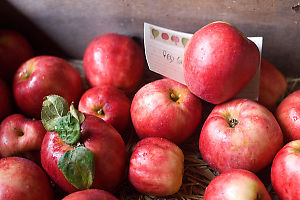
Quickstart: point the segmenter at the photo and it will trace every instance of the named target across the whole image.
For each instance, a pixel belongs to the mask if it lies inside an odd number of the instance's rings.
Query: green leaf
[[[45,97],[42,105],[41,116],[41,120],[44,126],[47,131],[53,131],[55,130],[55,126],[57,122],[61,117],[65,116],[68,112],[68,105],[67,101],[63,98],[57,95],[50,95]]]
[[[73,102],[70,107],[70,112],[72,116],[76,118],[79,122],[81,124],[84,122],[85,118],[84,114],[76,109],[74,107]]]
[[[67,144],[72,145],[76,143],[79,139],[81,135],[80,130],[80,124],[78,120],[75,117],[74,118],[70,112],[65,116],[64,116],[59,119],[58,120],[55,127],[55,132],[57,132],[59,136],[59,138],[66,142]]]
[[[86,148],[81,146],[76,148],[74,149],[76,150],[70,150],[65,152],[58,162],[58,167],[64,175],[67,180],[71,184],[76,188],[80,190],[88,189],[92,185],[94,177],[94,156],[92,152]]]

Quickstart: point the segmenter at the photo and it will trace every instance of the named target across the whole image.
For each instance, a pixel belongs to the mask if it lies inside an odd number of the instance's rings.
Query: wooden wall
[[[89,42],[96,36],[104,33],[113,32],[124,34],[141,38],[143,37],[143,23],[147,22],[168,28],[192,33],[208,23],[219,20],[227,21],[235,25],[248,36],[264,36],[263,52],[263,56],[271,61],[284,73],[289,76],[300,76],[300,10],[297,5],[299,1],[289,0],[195,0],[77,0],[0,0],[0,26],[6,28],[13,28],[21,32],[27,36],[34,47],[41,54],[50,54],[75,58],[82,58],[85,49]]]

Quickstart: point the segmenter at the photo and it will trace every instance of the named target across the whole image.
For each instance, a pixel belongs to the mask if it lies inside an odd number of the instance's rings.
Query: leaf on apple
[[[92,185],[94,177],[94,156],[92,152],[86,148],[82,146],[78,147],[76,147],[75,150],[70,150],[65,152],[58,162],[58,167],[62,172],[67,180],[71,184],[76,188],[80,190],[88,189]]]
[[[84,122],[85,118],[84,114],[76,109],[74,107],[73,102],[70,107],[70,112],[72,116],[76,118],[79,122],[81,124]]]
[[[80,130],[80,124],[78,120],[69,112],[67,115],[60,118],[58,120],[55,126],[55,132],[57,132],[59,136],[59,138],[63,140],[65,142],[70,145],[76,144],[76,143],[79,139],[81,135]]]
[[[64,116],[67,115],[68,111],[68,104],[66,100],[64,98],[57,95],[49,95],[44,98],[45,100],[43,101],[41,115],[41,120],[44,126],[47,131],[54,131],[55,129],[56,124],[59,119]]]

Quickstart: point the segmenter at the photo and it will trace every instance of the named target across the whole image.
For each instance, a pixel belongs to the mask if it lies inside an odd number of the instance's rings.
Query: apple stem
[[[172,92],[171,91],[170,96],[171,100],[175,102],[177,102],[179,99],[179,97],[175,94]]]
[[[236,119],[230,119],[229,121],[229,125],[231,128],[235,128],[235,126],[240,122]]]
[[[97,112],[98,115],[100,115],[104,116],[105,114],[103,108],[100,108]]]

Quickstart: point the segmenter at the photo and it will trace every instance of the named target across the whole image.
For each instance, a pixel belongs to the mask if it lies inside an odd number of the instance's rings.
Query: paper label
[[[183,67],[182,63],[184,51],[185,46],[193,34],[185,33],[172,30],[153,25],[148,23],[144,23],[144,41],[145,51],[146,57],[148,64],[150,70],[172,79],[177,81],[183,84],[185,84],[183,72]],[[258,100],[259,89],[259,85],[260,65],[255,75],[245,88],[235,97],[246,98],[254,100]],[[261,57],[263,37],[247,37],[251,40],[256,44],[260,52],[260,57]]]

